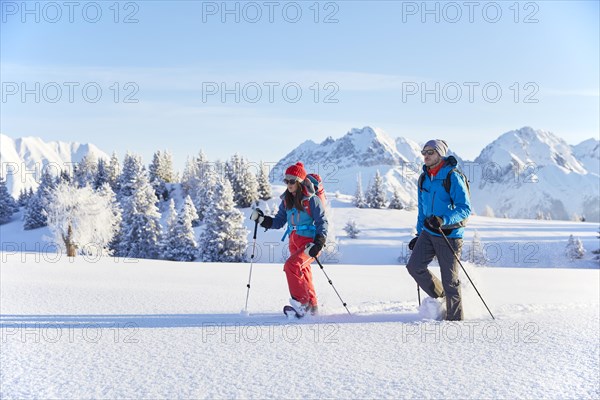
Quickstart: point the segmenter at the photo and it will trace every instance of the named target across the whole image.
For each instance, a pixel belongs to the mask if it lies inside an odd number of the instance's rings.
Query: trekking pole
[[[244,313],[248,314],[247,310],[249,295],[251,285],[251,281],[253,265],[253,260],[254,262],[256,244],[257,234],[258,220],[256,220],[255,223],[254,231],[253,236],[253,248],[251,258],[251,262],[248,281],[247,286],[247,293],[245,306]]]
[[[439,231],[444,238],[448,246],[461,267],[463,271],[467,277],[485,306],[491,317],[495,320],[495,318],[484,300],[473,282],[467,272],[451,245],[447,237],[441,229],[439,227]]]
[[[347,307],[347,303],[344,302],[337,290],[333,284],[332,280],[329,277],[325,271],[323,266],[320,261],[316,256],[315,259],[323,272],[325,275],[329,283],[333,288],[338,297],[347,311],[349,315],[352,315],[348,309]]]
[[[420,288],[417,282],[417,287],[418,303],[420,307],[421,304]]]

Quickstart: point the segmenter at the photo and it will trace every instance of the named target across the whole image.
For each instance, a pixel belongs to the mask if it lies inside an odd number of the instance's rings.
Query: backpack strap
[[[418,187],[420,191],[423,191],[423,185],[426,175],[425,177],[425,172],[422,172],[419,178],[418,179]]]
[[[464,180],[467,190],[468,194],[470,194],[469,182],[467,177],[460,170],[456,168],[452,168],[448,173],[446,177],[443,182],[443,186],[446,191],[449,195],[450,191],[451,185],[451,175],[454,171],[455,172]],[[452,198],[450,198],[451,204],[453,206],[454,206],[454,202]]]

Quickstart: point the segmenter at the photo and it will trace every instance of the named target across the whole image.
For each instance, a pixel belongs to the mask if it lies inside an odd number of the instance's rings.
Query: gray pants
[[[463,314],[460,287],[458,264],[456,260],[444,238],[432,235],[426,231],[422,231],[416,243],[407,265],[407,270],[424,292],[433,298],[446,297],[446,320],[463,320]],[[428,266],[436,255],[440,266],[442,282],[428,270]],[[448,240],[458,256],[460,256],[462,247],[462,239],[456,238],[448,238]]]

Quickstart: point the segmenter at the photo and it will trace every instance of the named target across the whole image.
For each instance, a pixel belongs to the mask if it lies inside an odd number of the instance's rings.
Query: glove
[[[264,215],[263,211],[258,208],[257,208],[253,210],[250,216],[250,219],[257,222],[258,224],[262,224],[264,220]]]
[[[262,220],[259,225],[267,230],[271,228],[273,224],[273,218],[269,216],[260,217],[262,218]]]
[[[317,235],[314,240],[314,242],[308,245],[306,251],[309,256],[313,258],[318,256],[322,250],[326,242],[326,240],[325,236],[321,235]]]
[[[425,226],[434,231],[439,231],[444,222],[442,217],[436,216],[431,216],[425,220]]]
[[[416,243],[418,239],[418,235],[412,239],[409,243],[408,246],[409,250],[413,250]]]

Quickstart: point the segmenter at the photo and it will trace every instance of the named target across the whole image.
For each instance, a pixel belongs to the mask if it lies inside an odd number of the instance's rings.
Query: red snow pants
[[[294,231],[290,234],[289,241],[289,246],[290,256],[284,264],[284,271],[286,274],[290,293],[293,298],[303,304],[308,303],[313,306],[317,306],[317,299],[312,280],[311,262],[315,259],[304,253],[306,245],[313,242],[312,238],[299,235]]]

